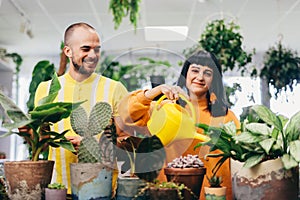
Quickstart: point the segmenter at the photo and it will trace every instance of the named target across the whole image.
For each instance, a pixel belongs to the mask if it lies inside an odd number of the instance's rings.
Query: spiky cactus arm
[[[109,166],[111,163],[111,157],[113,157],[112,153],[113,145],[110,141],[102,140],[103,145],[99,146],[99,145],[94,136],[100,133],[111,123],[112,113],[112,109],[109,103],[103,102],[98,102],[93,107],[88,118],[84,108],[80,107],[73,112],[71,116],[71,125],[74,131],[79,135],[84,136],[80,144],[78,152],[78,162],[85,163],[89,163],[102,162],[102,155],[105,161]]]
[[[88,130],[90,135],[96,135],[103,131],[106,127],[110,124],[112,116],[112,110],[111,105],[106,102],[97,102],[93,108],[92,109],[89,117],[88,126]]]
[[[78,162],[83,163],[94,163],[101,162],[101,154],[100,149],[96,140],[93,136],[88,136],[90,137],[84,137],[81,142],[79,147],[78,154]]]
[[[72,112],[70,118],[71,126],[74,131],[79,135],[83,137],[86,137],[88,133],[88,119],[87,114],[83,107],[81,106],[80,106]]]

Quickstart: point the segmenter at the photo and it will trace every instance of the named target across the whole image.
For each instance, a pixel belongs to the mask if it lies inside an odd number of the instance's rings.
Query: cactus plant
[[[110,125],[112,125],[112,109],[109,103],[103,102],[97,102],[90,112],[89,118],[86,112],[83,107],[79,106],[71,115],[71,125],[74,131],[79,135],[83,137],[78,150],[78,162],[83,163],[94,163],[108,161],[106,160],[112,161],[111,156],[112,151],[108,151],[108,149],[112,150],[113,143],[108,139],[106,134],[102,134],[99,143],[97,141],[95,137],[98,134],[105,131],[106,128]]]

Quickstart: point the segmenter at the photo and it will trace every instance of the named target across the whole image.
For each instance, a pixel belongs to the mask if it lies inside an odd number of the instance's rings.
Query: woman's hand
[[[180,94],[184,96],[188,99],[189,99],[189,97],[183,90],[183,89],[178,86],[173,86],[165,84],[162,84],[150,90],[147,90],[145,93],[145,97],[152,100],[157,96],[161,94],[165,94],[168,99],[171,100],[178,100],[179,98],[179,94]]]

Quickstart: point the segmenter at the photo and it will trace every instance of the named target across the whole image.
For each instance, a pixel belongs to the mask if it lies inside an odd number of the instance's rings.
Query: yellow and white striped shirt
[[[69,73],[67,73],[64,75],[59,77],[59,80],[62,87],[57,97],[54,101],[73,102],[77,102],[85,100],[88,100],[80,105],[83,106],[87,113],[90,113],[91,108],[95,105],[96,102],[103,101],[108,102],[112,106],[113,112],[113,117],[119,116],[118,110],[118,106],[123,97],[128,93],[127,90],[122,83],[94,73],[87,79],[81,82],[77,82],[71,77]],[[49,147],[49,153],[48,160],[55,160],[55,164],[52,178],[52,182],[57,182],[65,184],[68,188],[68,194],[72,193],[71,192],[70,169],[70,163],[77,162],[77,156],[70,152],[62,148],[55,148]],[[65,130],[71,130],[65,134],[67,136],[73,136],[77,134],[71,128],[70,118],[67,118],[60,121],[53,126],[53,130],[58,132],[62,132]],[[38,86],[35,97],[35,105],[38,105],[38,101],[47,95],[49,90],[50,85],[50,81],[46,81],[48,82],[43,82]]]

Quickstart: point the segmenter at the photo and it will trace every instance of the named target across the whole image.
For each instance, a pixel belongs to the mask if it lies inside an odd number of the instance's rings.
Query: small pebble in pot
[[[189,154],[186,156],[181,156],[178,158],[176,158],[172,161],[167,164],[167,167],[172,168],[199,168],[204,166],[203,162],[199,159],[198,155],[193,155]]]

